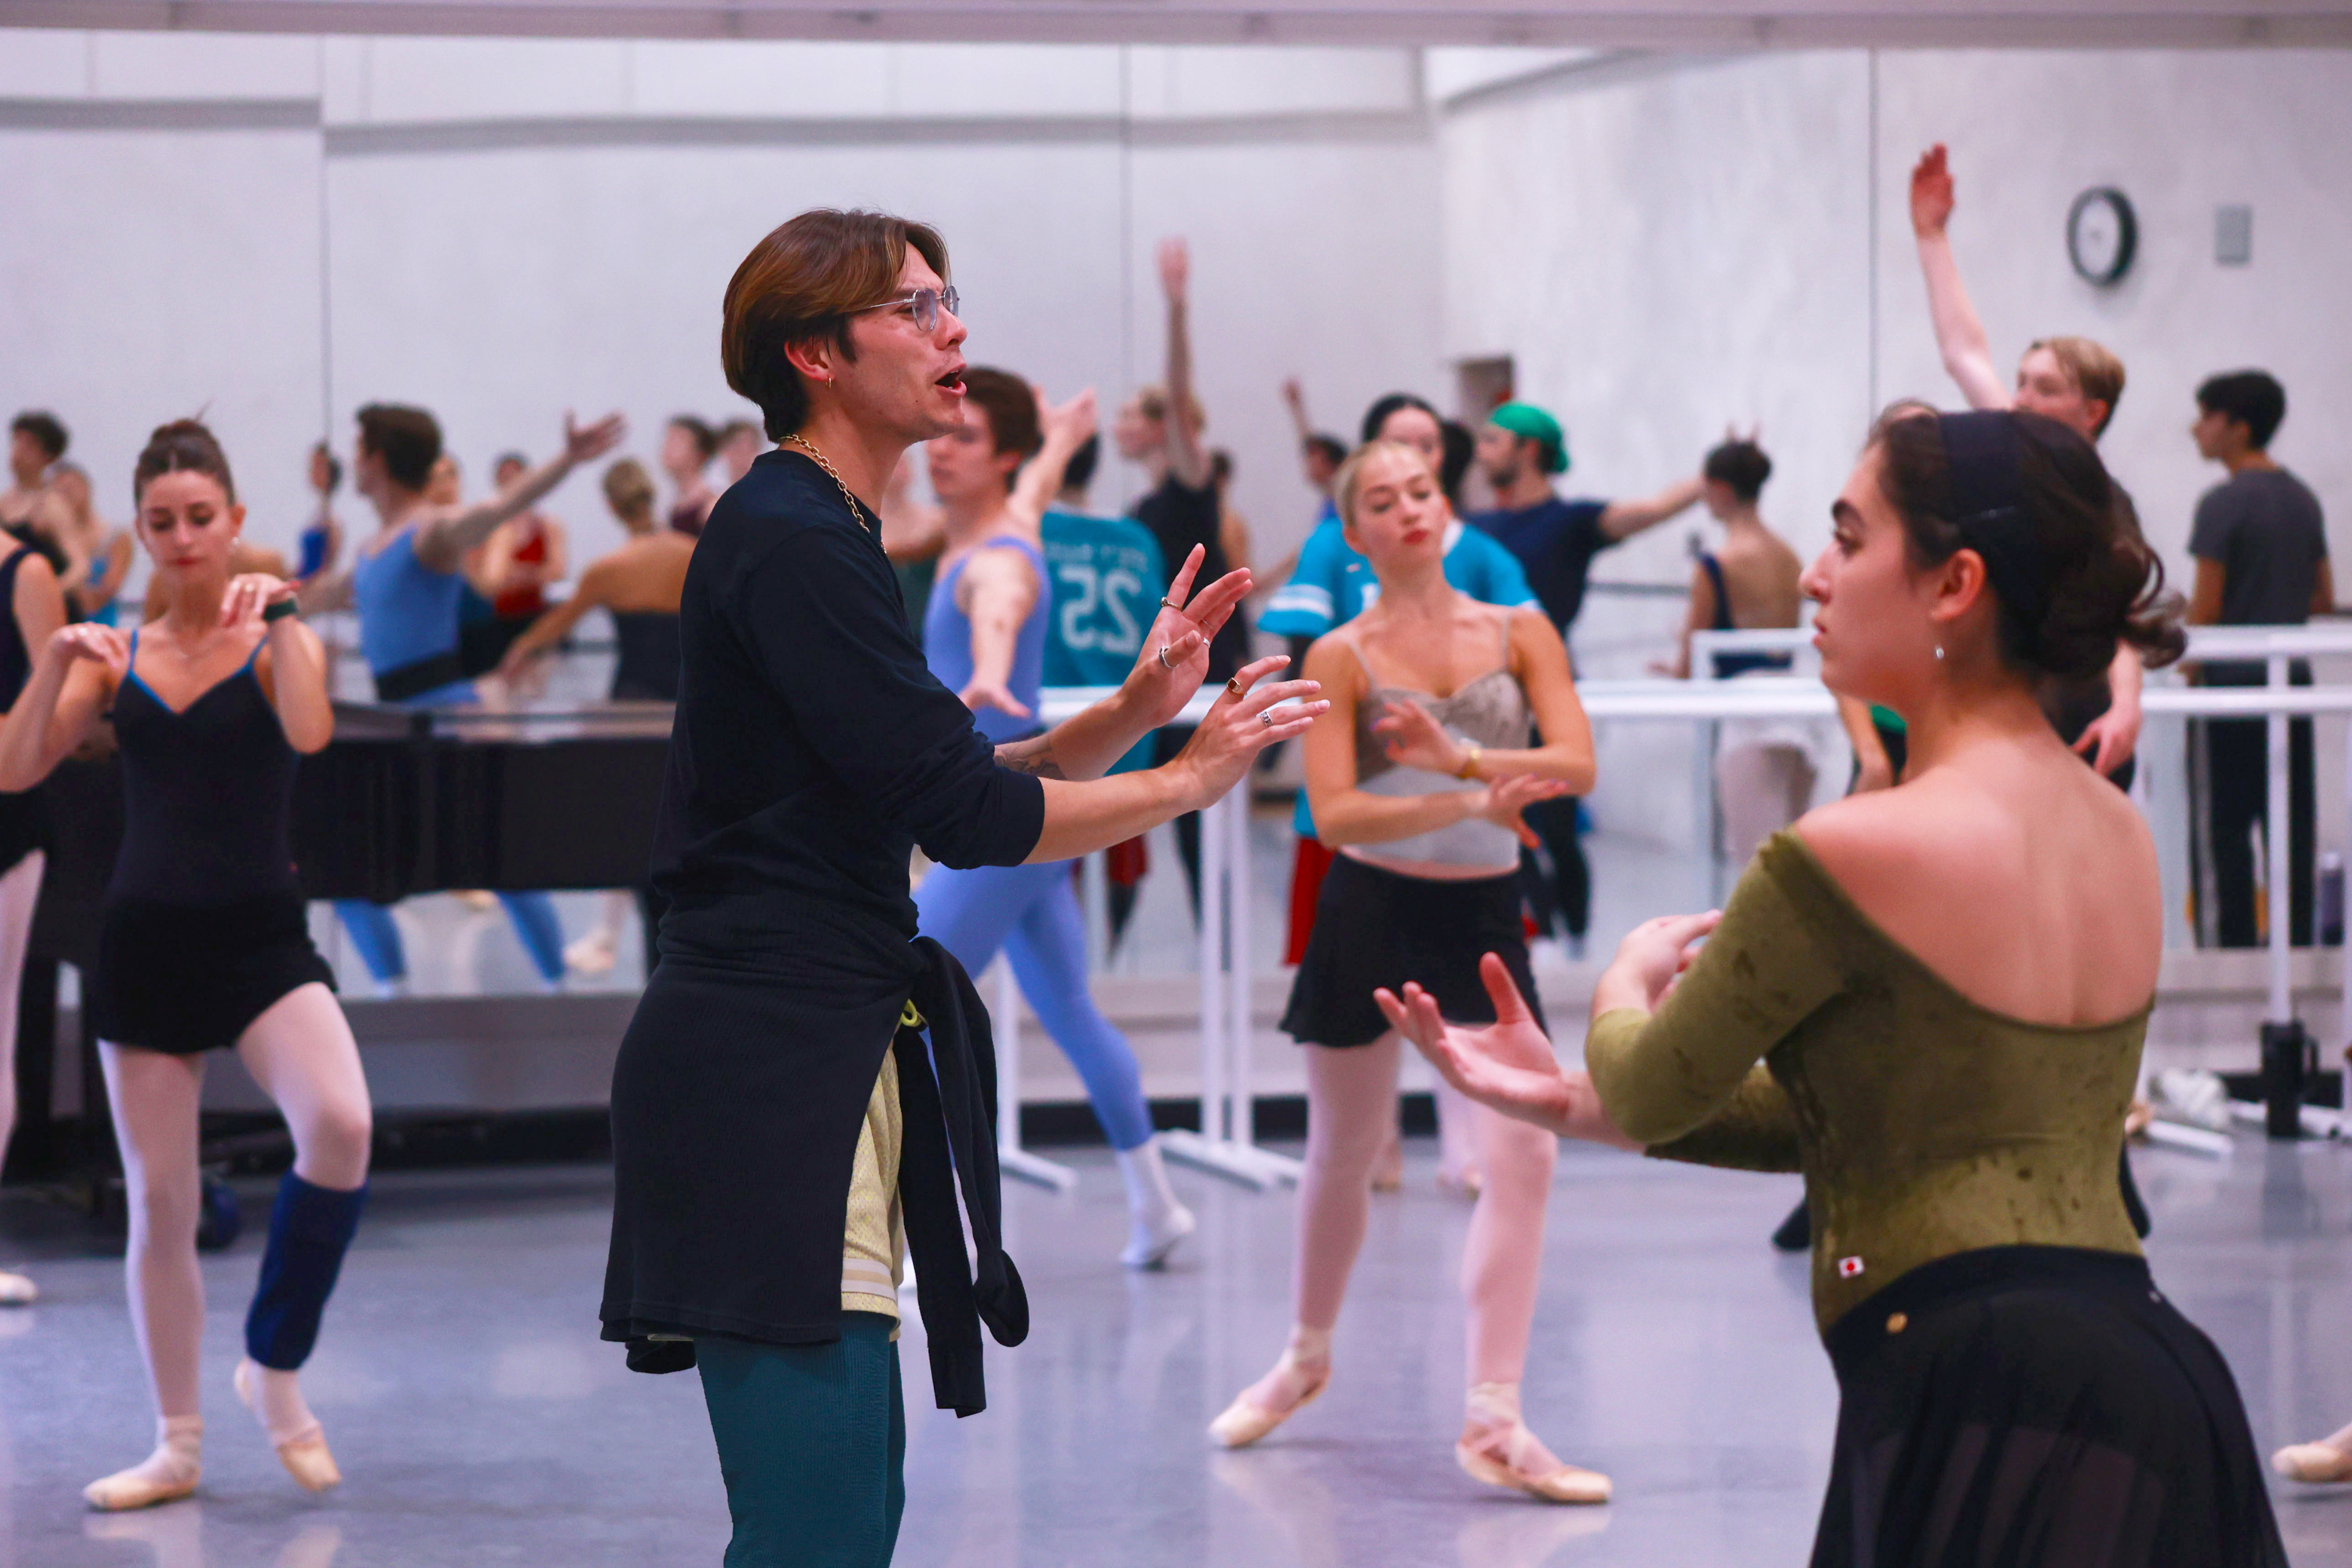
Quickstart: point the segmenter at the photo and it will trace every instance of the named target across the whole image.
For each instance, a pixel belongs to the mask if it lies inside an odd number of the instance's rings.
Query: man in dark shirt
[[[1613,501],[1561,499],[1553,489],[1553,477],[1570,467],[1563,429],[1550,413],[1531,404],[1514,402],[1497,406],[1477,434],[1476,458],[1499,503],[1497,509],[1471,516],[1467,521],[1503,543],[1519,561],[1540,603],[1566,640],[1585,595],[1591,561],[1603,549],[1667,520],[1695,504],[1703,493],[1704,480],[1695,475],[1645,498]],[[1580,951],[1589,923],[1591,879],[1577,835],[1578,801],[1563,799],[1531,805],[1524,818],[1542,840],[1549,874],[1533,851],[1524,852],[1523,876],[1535,919],[1543,936],[1553,935],[1555,909],[1573,951]]]
[[[1114,437],[1122,456],[1147,468],[1153,485],[1134,507],[1134,517],[1152,533],[1160,548],[1163,569],[1173,575],[1196,546],[1205,551],[1198,580],[1213,581],[1232,569],[1222,535],[1223,511],[1201,438],[1204,417],[1194,392],[1188,319],[1189,249],[1181,237],[1162,240],[1156,256],[1168,309],[1165,382],[1140,389],[1121,406],[1114,424]],[[1225,680],[1248,659],[1249,632],[1244,614],[1236,612],[1219,632],[1210,649],[1209,678]],[[1195,915],[1199,905],[1200,821],[1197,813],[1177,818],[1176,831]],[[1163,764],[1179,753],[1192,736],[1190,727],[1160,730],[1157,741],[1157,761]]]
[[[2200,413],[2191,430],[2201,457],[2222,464],[2230,477],[2200,497],[2189,542],[2197,570],[2189,617],[2192,624],[2297,625],[2336,608],[2321,507],[2310,489],[2270,457],[2266,449],[2286,411],[2284,389],[2265,371],[2245,371],[2211,377],[2196,392]],[[2243,948],[2257,945],[2252,828],[2269,829],[2266,722],[2251,719],[2203,721],[2192,727],[2191,782],[2203,805],[2195,814],[2199,937],[2206,945]],[[2294,946],[2311,941],[2315,831],[2312,727],[2307,718],[2289,724],[2289,931]],[[2267,679],[2263,663],[2207,663],[2199,674],[2205,685],[2260,685]],[[2290,673],[2294,685],[2309,685],[2309,668],[2298,661]]]

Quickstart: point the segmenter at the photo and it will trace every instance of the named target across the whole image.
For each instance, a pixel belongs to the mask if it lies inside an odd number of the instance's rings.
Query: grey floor
[[[1467,1208],[1433,1188],[1431,1147],[1414,1144],[1406,1191],[1381,1199],[1338,1344],[1339,1376],[1328,1396],[1255,1451],[1212,1454],[1201,1427],[1275,1354],[1284,1329],[1291,1200],[1179,1174],[1203,1228],[1167,1273],[1133,1277],[1113,1264],[1123,1211],[1106,1155],[1076,1150],[1085,1180],[1072,1197],[1009,1188],[1010,1236],[1036,1312],[1031,1343],[991,1356],[992,1409],[967,1422],[931,1410],[919,1343],[908,1342],[910,1500],[898,1562],[929,1565],[1339,1565],[1798,1564],[1805,1558],[1835,1403],[1807,1309],[1802,1263],[1765,1247],[1793,1184],[1570,1149],[1560,1164],[1527,1403],[1535,1426],[1563,1454],[1612,1473],[1621,1500],[1606,1510],[1558,1510],[1484,1490],[1454,1470],[1449,1453],[1459,1402],[1461,1312],[1452,1285]],[[5,1257],[37,1274],[43,1302],[0,1317],[0,1566],[146,1568],[717,1563],[726,1534],[723,1500],[693,1377],[633,1377],[593,1335],[609,1184],[600,1168],[565,1167],[383,1177],[306,1382],[350,1479],[326,1502],[298,1493],[226,1387],[257,1243],[208,1260],[207,1472],[199,1498],[138,1516],[89,1516],[79,1486],[144,1453],[152,1429],[110,1248],[74,1218],[19,1193],[0,1201]],[[2158,1226],[2154,1263],[2168,1290],[2227,1352],[2263,1447],[2352,1419],[2352,1151],[2336,1145],[2273,1150],[2250,1138],[2229,1163],[2153,1150],[2137,1158]],[[2352,1491],[2280,1492],[2280,1514],[2297,1565],[2352,1563]]]

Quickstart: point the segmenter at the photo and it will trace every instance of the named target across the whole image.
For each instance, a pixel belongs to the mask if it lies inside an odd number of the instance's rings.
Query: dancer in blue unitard
[[[965,427],[928,444],[929,477],[940,502],[947,546],[926,612],[923,643],[931,671],[973,709],[977,728],[998,744],[1036,732],[1053,593],[1039,540],[1040,517],[1072,453],[1093,431],[1091,393],[1042,415],[1034,392],[1020,379],[999,370],[967,371]],[[1089,992],[1084,928],[1069,862],[1005,867],[934,868],[915,892],[921,928],[975,974],[1003,947],[1029,1003],[1077,1071],[1117,1156],[1129,1199],[1131,1227],[1121,1261],[1138,1269],[1160,1266],[1196,1223],[1169,1187],[1130,1045],[1097,1009]],[[1013,477],[1034,455],[1015,491]]]
[[[441,428],[428,411],[373,403],[359,411],[355,486],[375,507],[383,524],[378,535],[359,548],[350,567],[303,591],[306,611],[351,604],[360,614],[362,645],[383,703],[427,706],[473,702],[477,692],[458,665],[459,607],[467,585],[459,561],[503,522],[527,510],[578,466],[617,444],[625,428],[617,413],[588,427],[567,424],[564,450],[491,498],[473,505],[436,503],[425,495],[426,483],[442,449]],[[405,954],[389,906],[346,898],[336,904],[355,946],[380,989],[396,989],[406,978]],[[537,971],[551,988],[561,983],[564,972],[562,933],[551,902],[544,892],[499,894]]]

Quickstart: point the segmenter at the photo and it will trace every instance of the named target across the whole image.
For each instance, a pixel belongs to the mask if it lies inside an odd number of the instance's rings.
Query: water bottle
[[[2345,866],[2342,855],[2334,851],[2321,854],[2318,864],[2316,896],[2316,924],[2319,945],[2336,948],[2343,946],[2345,932]]]

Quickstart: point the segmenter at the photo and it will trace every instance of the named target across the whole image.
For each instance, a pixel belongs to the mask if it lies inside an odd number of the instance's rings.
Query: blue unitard
[[[1089,989],[1083,923],[1070,862],[1009,867],[932,868],[915,893],[921,932],[944,946],[970,973],[978,974],[1003,947],[1028,1003],[1079,1075],[1112,1147],[1123,1151],[1145,1144],[1152,1132],[1133,1049],[1096,1007]],[[950,690],[960,691],[971,680],[971,623],[955,603],[960,581],[971,553],[939,577],[925,615],[924,650],[932,673]],[[1019,632],[1010,688],[1034,713],[1040,700],[1047,625],[1052,613],[1052,589],[1040,551],[1024,539],[999,537],[976,548],[1017,549],[1038,573],[1039,599]],[[999,744],[1037,732],[1040,721],[983,707],[974,713],[976,727]]]
[[[360,621],[362,653],[385,700],[417,706],[448,706],[477,701],[475,687],[456,671],[459,608],[466,584],[461,573],[435,571],[415,554],[415,528],[404,528],[374,555],[361,552],[352,566],[352,591]],[[362,960],[379,984],[406,976],[403,942],[388,906],[364,900],[341,899],[335,904]],[[564,973],[562,928],[550,896],[542,891],[498,894],[537,971],[551,985]],[[419,689],[419,681],[436,681]]]

